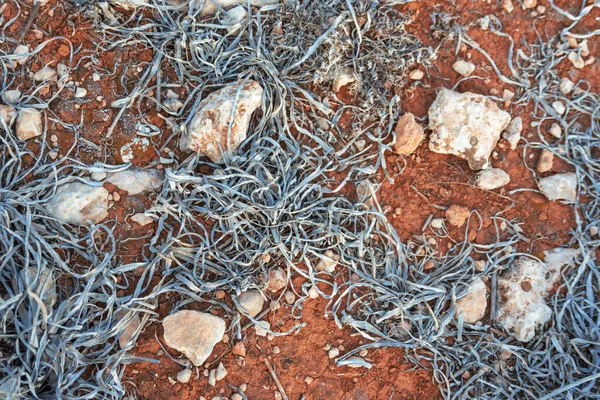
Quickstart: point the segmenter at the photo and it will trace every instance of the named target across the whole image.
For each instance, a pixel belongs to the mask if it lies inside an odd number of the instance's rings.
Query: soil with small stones
[[[441,398],[430,369],[413,369],[399,349],[370,350],[366,357],[374,364],[372,369],[336,367],[324,348],[328,345],[339,348],[341,355],[367,340],[348,329],[339,330],[334,321],[324,317],[326,300],[309,300],[305,302],[302,316],[293,320],[289,306],[283,304],[267,316],[274,330],[284,332],[299,322],[307,324],[298,333],[275,338],[257,337],[249,327],[242,337],[218,344],[207,362],[212,369],[222,360],[229,374],[214,387],[210,386],[202,368],[195,370],[189,383],[170,382],[183,367],[173,360],[182,356],[165,346],[171,357],[161,349],[162,331],[159,322],[148,325],[132,351],[134,355],[156,359],[155,363],[146,361],[133,363],[125,371],[126,388],[140,399],[208,399],[218,395],[230,397],[242,383],[247,385],[245,393],[249,399],[272,399],[278,388],[263,359],[271,363],[289,399],[433,399]],[[132,108],[127,111],[108,140],[106,134],[117,112],[110,104],[131,88],[139,77],[141,63],[151,59],[151,51],[125,48],[105,52],[96,50],[97,39],[88,22],[76,15],[63,3],[51,0],[41,11],[24,41],[32,49],[54,36],[65,36],[48,44],[32,59],[31,73],[47,64],[70,63],[69,41],[78,50],[70,62],[77,67],[71,78],[89,91],[84,99],[74,99],[72,91],[67,90],[51,104],[49,112],[68,124],[82,124],[77,138],[61,124],[49,120],[46,147],[56,149],[61,157],[66,156],[90,164],[94,162],[121,163],[128,146],[134,166],[159,166],[160,150],[172,133],[152,102],[143,101],[140,109]],[[448,243],[468,238],[479,245],[496,241],[497,228],[491,217],[498,213],[521,224],[524,235],[534,240],[520,250],[536,253],[568,242],[570,229],[575,225],[573,210],[561,203],[548,201],[536,191],[511,192],[516,189],[536,189],[533,173],[539,155],[538,151],[523,152],[523,142],[512,152],[505,141],[501,141],[492,160],[492,165],[509,172],[512,182],[501,190],[492,192],[482,191],[474,185],[475,174],[462,159],[429,151],[426,140],[412,156],[388,155],[386,160],[391,172],[391,182],[381,175],[380,201],[403,241],[422,233],[422,227],[429,216],[444,217],[444,209],[456,203],[474,211],[468,226],[450,228],[450,236],[438,240],[439,251],[443,254]],[[518,7],[509,15],[493,1],[457,0],[453,2],[425,0],[398,6],[400,10],[414,18],[408,28],[426,44],[436,47],[439,41],[432,36],[431,12],[445,11],[458,18],[460,24],[465,25],[491,13],[497,16],[517,46],[537,40],[537,34],[549,38],[571,23],[556,13],[542,0],[537,2],[547,7],[545,13],[536,17]],[[477,66],[475,73],[484,79],[470,79],[458,84],[457,90],[486,94],[495,89],[501,93],[507,87],[498,79],[487,60],[474,49],[460,49],[456,56],[453,43],[446,43],[440,50],[434,66],[419,83],[400,90],[402,110],[424,121],[439,87],[452,88],[461,79],[451,66],[458,59],[468,59]],[[152,199],[130,197],[121,191],[121,199],[110,209],[110,220],[119,241],[119,256],[124,263],[139,259],[146,238],[151,231],[130,221],[130,216],[146,208]],[[473,39],[490,52],[503,73],[510,75],[505,56],[509,49],[509,42],[475,26],[468,31]],[[600,62],[596,62],[581,70],[575,70],[566,59],[560,67],[560,75],[574,80],[587,79],[593,92],[599,90]],[[524,139],[535,141],[539,131],[529,127],[536,110],[506,103],[499,106],[524,120]],[[138,122],[149,122],[164,132],[150,139],[147,146],[131,146]],[[596,9],[578,26],[581,32],[595,30],[600,11]],[[10,86],[24,92],[32,85],[28,70],[23,69],[20,78]],[[160,299],[160,318],[168,314],[178,296],[174,294]],[[17,37],[28,17],[25,13],[6,32],[7,36]],[[579,13],[580,1],[555,1],[572,13]],[[248,352],[245,357],[233,355],[231,348],[242,340]],[[570,167],[555,159],[553,169],[543,175],[570,171]],[[16,15],[16,5],[10,2],[3,10],[5,21]],[[599,55],[600,42],[589,40],[591,54]],[[548,127],[545,122],[540,130],[550,143],[556,140],[547,134]],[[37,94],[44,100],[50,98],[53,87]],[[58,135],[58,145],[53,147],[49,135]],[[99,82],[93,79],[94,71],[104,76]]]

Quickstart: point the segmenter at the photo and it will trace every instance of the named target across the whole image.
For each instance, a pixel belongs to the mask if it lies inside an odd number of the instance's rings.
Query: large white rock
[[[498,307],[497,320],[503,328],[521,342],[529,342],[535,337],[536,331],[549,321],[552,316],[552,310],[546,303],[545,298],[553,288],[560,275],[560,268],[572,262],[579,253],[579,250],[559,248],[549,252],[545,252],[546,261],[542,262],[525,257],[519,257],[504,275],[498,279]]]
[[[539,180],[538,185],[541,192],[551,201],[558,200],[576,201],[577,197],[577,177],[576,173],[565,173],[563,174],[556,174]]]
[[[260,292],[256,290],[249,290],[240,294],[237,298],[239,304],[243,310],[253,317],[257,315],[262,311],[264,304],[264,299]]]
[[[477,175],[477,179],[476,183],[478,187],[484,190],[493,190],[501,187],[507,185],[510,181],[510,176],[506,172],[501,169],[497,168],[489,168],[484,170]]]
[[[108,216],[108,198],[109,192],[103,187],[93,186],[78,182],[73,182],[60,185],[57,189],[55,195],[50,199],[46,207],[50,215],[64,223],[78,225],[85,225],[89,223],[97,224]]]
[[[28,108],[24,108],[19,111],[17,115],[16,124],[16,134],[19,140],[23,141],[42,135],[42,113],[36,109]]]
[[[126,170],[108,174],[106,181],[118,187],[119,189],[127,191],[129,195],[136,195],[140,193],[157,189],[162,185],[163,179],[164,177],[161,171],[151,169],[135,168],[130,168]]]
[[[485,96],[467,92],[462,94],[443,88],[429,110],[429,127],[432,131],[429,147],[433,152],[456,155],[467,160],[471,169],[475,170],[487,168],[489,158],[500,137],[502,131],[506,128],[510,121],[510,116],[507,112],[500,110],[494,102]]]
[[[465,322],[470,324],[474,324],[485,317],[487,306],[487,302],[486,298],[487,292],[485,283],[480,278],[476,278],[469,286],[468,292],[456,302],[456,315],[459,316],[462,314]]]
[[[199,106],[185,133],[180,137],[180,147],[182,151],[199,153],[210,158],[214,162],[223,163],[223,154],[232,154],[237,150],[246,137],[251,117],[254,111],[261,106],[263,90],[259,83],[255,81],[247,81],[241,89],[237,97],[242,82],[232,84],[210,94],[200,102]],[[230,134],[228,140],[228,133],[230,122],[232,122]]]
[[[209,357],[213,349],[215,344],[222,340],[226,327],[226,323],[222,318],[206,313],[189,310],[183,310],[174,313],[168,316],[163,320],[164,336],[165,343],[183,354],[196,366],[201,366]]]

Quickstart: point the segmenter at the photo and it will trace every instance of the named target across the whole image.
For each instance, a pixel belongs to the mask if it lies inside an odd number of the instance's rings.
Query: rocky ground
[[[8,2],[0,6],[5,27],[2,40],[3,86],[0,120],[31,172],[23,175],[23,182],[45,177],[40,214],[76,233],[92,235],[82,248],[108,255],[112,281],[96,308],[123,305],[86,322],[86,327],[107,325],[108,335],[92,345],[77,338],[84,348],[111,346],[80,372],[84,380],[106,373],[102,366],[115,365],[121,389],[104,396],[144,399],[385,399],[487,398],[491,395],[475,382],[499,382],[496,397],[514,390],[520,398],[563,398],[540,380],[530,392],[516,390],[521,359],[541,351],[544,339],[597,341],[598,326],[585,337],[560,331],[556,309],[562,298],[576,298],[564,285],[576,267],[596,259],[598,227],[586,205],[595,204],[597,192],[584,180],[580,165],[568,157],[578,134],[598,135],[598,105],[600,41],[592,33],[600,24],[600,7],[592,1],[401,1],[393,7],[406,17],[406,32],[419,40],[429,57],[418,55],[397,79],[386,82],[392,112],[377,121],[378,130],[389,125],[389,136],[374,134],[377,116],[359,114],[368,102],[360,68],[341,70],[321,81],[297,83],[318,100],[300,102],[301,113],[315,124],[295,120],[290,133],[317,132],[308,139],[283,142],[279,151],[293,153],[298,144],[322,150],[321,143],[331,144],[335,151],[314,160],[346,160],[341,149],[347,142],[357,166],[319,170],[322,187],[340,188],[323,196],[345,195],[358,213],[377,214],[361,245],[377,247],[391,238],[384,256],[359,264],[344,249],[351,244],[332,241],[323,227],[321,252],[311,251],[291,268],[282,253],[268,251],[246,263],[244,245],[228,260],[201,246],[203,234],[222,224],[226,234],[209,238],[225,248],[237,231],[227,219],[248,201],[247,214],[261,214],[263,186],[246,196],[243,181],[259,180],[271,172],[247,173],[246,164],[275,156],[250,149],[269,145],[252,138],[278,110],[276,85],[259,73],[206,86],[172,65],[160,71],[147,68],[161,53],[139,42],[126,42],[135,32],[110,37],[112,14],[127,29],[152,13],[135,1],[75,3],[51,0],[33,3]],[[30,307],[44,308],[44,323],[68,309],[66,299],[100,267],[72,271],[38,264],[19,265],[21,281],[35,292]],[[30,393],[24,380],[14,386],[9,373],[17,369],[10,339],[18,342],[14,319],[23,318],[23,309],[8,310],[21,299],[9,281],[10,269],[4,269],[0,389],[8,398],[41,398],[54,377]],[[217,15],[231,35],[248,30],[248,9],[228,3]],[[483,341],[501,343],[488,361],[469,361],[465,347],[448,357],[438,355],[460,341],[482,353]],[[72,255],[62,233],[53,236],[52,248],[69,266],[90,264],[84,250]],[[285,223],[264,218],[247,233],[263,245],[260,227],[269,225],[272,236],[285,235]],[[364,24],[361,5],[344,17],[348,24]],[[246,174],[235,186],[224,183],[232,169]],[[274,193],[298,181],[269,180]],[[83,384],[71,398],[95,397]],[[579,389],[593,381],[572,370]],[[600,149],[590,145],[582,158],[597,159]],[[212,18],[217,10],[206,7],[193,18]],[[399,291],[396,280],[414,283],[413,291]],[[12,164],[14,150],[3,148],[4,165]],[[188,48],[166,42],[165,55]],[[563,34],[581,12],[574,36]],[[289,214],[309,220],[303,205]],[[275,25],[271,34],[286,35],[286,25]],[[50,326],[69,326],[68,317],[50,322]],[[597,298],[589,277],[588,300]],[[250,2],[254,14],[267,2]],[[597,351],[584,349],[593,365]],[[52,165],[41,173],[35,171],[36,164]],[[328,103],[332,114],[316,114]],[[236,200],[215,213],[228,197]],[[318,197],[313,207],[327,209]],[[290,202],[306,194],[292,192]],[[284,134],[269,132],[276,142]],[[335,20],[322,28],[335,30]],[[23,376],[35,374],[23,366]]]

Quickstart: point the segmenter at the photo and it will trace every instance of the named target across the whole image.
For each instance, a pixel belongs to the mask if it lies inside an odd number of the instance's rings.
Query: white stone
[[[135,333],[141,324],[141,320],[136,312],[129,320],[126,324],[119,338],[119,344],[121,349],[125,348],[132,339]],[[126,314],[125,314],[120,317],[125,318]]]
[[[485,190],[493,190],[501,187],[507,185],[510,181],[510,176],[506,172],[501,169],[497,168],[489,168],[484,170],[477,175],[476,183],[479,188]]]
[[[337,357],[340,353],[339,349],[337,348],[333,348],[328,351],[328,357],[331,359],[333,359]]]
[[[35,81],[50,81],[52,82],[57,81],[58,76],[56,70],[50,67],[43,67],[43,68],[36,72],[33,77]]]
[[[166,97],[169,99],[179,99],[179,95],[171,89],[168,89],[166,93]]]
[[[101,181],[105,179],[107,175],[107,173],[103,172],[93,172],[92,174],[91,172],[90,178],[95,181]]]
[[[515,150],[521,138],[521,134],[523,130],[523,122],[521,117],[514,117],[511,121],[507,127],[503,134],[504,139],[506,139],[509,143],[511,150]]]
[[[507,101],[508,100],[512,100],[513,97],[514,99],[515,93],[507,89],[504,89],[503,94],[503,100]]]
[[[150,216],[145,214],[146,213],[135,213],[131,218],[132,221],[135,222],[141,226],[145,226],[153,223],[154,219]]]
[[[410,71],[409,78],[412,80],[421,80],[424,76],[424,72],[418,69],[417,69]]]
[[[134,168],[130,168],[125,170],[108,174],[106,180],[120,189],[127,191],[129,195],[136,195],[140,193],[157,189],[161,187],[163,180],[163,173],[157,170],[152,169]]]
[[[168,99],[163,102],[164,107],[168,109],[170,111],[174,113],[177,113],[184,105],[184,104],[181,100],[177,99]]]
[[[320,295],[316,287],[314,285],[312,286],[311,286],[308,292],[308,294],[309,298],[314,299],[318,298]]]
[[[441,218],[434,218],[436,219],[432,219],[430,223],[430,226],[435,229],[440,229],[442,228],[444,224],[444,220]]]
[[[220,362],[217,367],[215,375],[216,380],[219,381],[223,379],[224,379],[227,374],[227,371],[222,362]]]
[[[565,114],[566,108],[563,103],[559,101],[556,101],[552,103],[552,107],[556,110],[559,115]]]
[[[534,8],[537,4],[537,0],[523,0],[523,5],[528,9]]]
[[[77,225],[97,224],[108,216],[108,191],[101,186],[93,186],[80,182],[72,182],[58,186],[54,195],[49,201],[46,207],[50,215],[63,223]]]
[[[507,127],[510,121],[510,115],[504,111],[500,110],[494,102],[485,96],[474,94],[469,92],[461,94],[444,88],[440,92],[429,110],[429,127],[432,131],[429,146],[432,151],[439,153],[456,155],[467,160],[472,170],[483,169],[487,167],[489,158],[500,137],[501,132]]]
[[[237,297],[237,301],[242,309],[251,316],[254,317],[258,315],[263,310],[265,300],[259,291],[255,290],[250,290],[243,292]]]
[[[242,6],[243,5],[238,5],[229,10],[227,10],[226,15],[225,22],[227,26],[227,31],[232,34],[237,34],[237,33],[241,27],[243,22],[247,19],[248,15],[246,7]]]
[[[320,259],[317,263],[316,267],[317,271],[321,272],[325,271],[331,273],[335,272],[335,269],[337,265],[337,260],[339,258],[332,250],[327,250],[324,255],[320,257]]]
[[[30,108],[25,108],[20,110],[17,114],[16,125],[16,134],[19,140],[24,141],[42,135],[42,113],[36,109]]]
[[[348,68],[343,68],[337,72],[333,79],[332,89],[334,93],[339,92],[341,88],[356,81],[354,74],[352,69]]]
[[[216,369],[214,369],[210,371],[208,377],[208,381],[209,385],[214,386],[216,385]]]
[[[291,291],[290,292],[289,290],[284,293],[284,296],[286,303],[291,305],[295,303],[296,298],[295,294]]]
[[[79,87],[75,89],[74,97],[79,99],[84,98],[87,94],[87,89]]]
[[[0,119],[4,120],[5,124],[9,127],[10,127],[13,120],[13,116],[16,114],[16,110],[12,106],[6,105],[0,105]]]
[[[568,54],[567,58],[572,64],[575,68],[580,69],[585,67],[585,62],[581,56],[578,51],[572,51]]]
[[[30,55],[29,56],[30,51],[29,47],[26,45],[19,45],[14,49],[13,54],[15,56],[19,56],[13,60],[20,65],[25,65],[29,59]]]
[[[569,79],[565,77],[563,78],[562,78],[559,86],[559,90],[565,95],[571,92],[575,84]]]
[[[2,95],[2,99],[4,103],[11,104],[16,104],[19,102],[21,95],[22,94],[20,90],[16,89],[12,90],[8,90],[3,92]]]
[[[29,267],[21,269],[19,273],[27,288],[28,288],[40,298],[46,307],[49,314],[56,303],[58,298],[56,290],[55,280],[51,269],[44,266],[42,266],[38,277],[38,267]]]
[[[471,75],[475,69],[475,65],[474,64],[467,61],[461,60],[457,60],[453,65],[453,69],[458,73],[464,77],[467,77]]]
[[[96,73],[93,73],[92,76],[92,80],[95,82],[97,82],[101,80],[101,78],[100,74]]]
[[[190,381],[192,374],[192,370],[190,369],[185,369],[179,372],[178,372],[176,377],[179,382],[183,383],[187,383]]]
[[[236,5],[242,5],[246,7],[248,0],[211,0],[204,2],[204,6],[202,10],[202,14],[203,16],[215,14],[218,8],[216,4],[223,8],[227,8]],[[277,0],[249,0],[251,6],[262,7],[268,5],[278,4],[280,2]]]
[[[550,134],[554,137],[558,139],[560,139],[562,136],[562,131],[561,127],[557,123],[553,123],[550,128],[549,131]]]
[[[183,152],[196,152],[208,157],[215,163],[222,163],[224,154],[230,155],[236,152],[241,144],[246,138],[251,117],[255,110],[261,106],[263,89],[257,81],[247,81],[239,92],[239,98],[237,94],[242,82],[231,84],[210,94],[200,102],[199,106],[187,128],[187,132],[183,133],[180,139],[180,147]],[[231,130],[228,138],[230,123],[231,121]],[[233,121],[231,117],[233,113]]]
[[[275,268],[270,270],[268,276],[267,289],[272,292],[277,292],[287,286],[287,273],[283,269],[279,268]]]
[[[269,330],[270,330],[270,323],[266,321],[260,321],[254,325],[255,327],[255,332],[257,336],[261,336],[263,337],[267,335]]]
[[[554,155],[551,150],[546,149],[542,149],[536,168],[538,173],[543,173],[547,172],[551,170],[553,166],[553,161]]]
[[[525,257],[519,257],[513,264],[507,272],[498,278],[498,309],[497,320],[503,328],[521,342],[530,342],[535,336],[537,331],[552,318],[552,310],[546,303],[545,298],[552,289],[560,277],[560,270],[563,266],[572,263],[579,253],[579,250],[558,248],[550,252],[545,252],[547,262],[542,262]]]
[[[189,310],[181,310],[170,315],[165,318],[162,323],[164,330],[164,337],[165,343],[183,354],[196,366],[202,365],[208,358],[212,352],[214,345],[221,341],[225,332],[226,324],[222,318],[206,313]]]
[[[577,175],[574,173],[564,173],[550,176],[539,180],[538,185],[541,192],[551,201],[558,200],[566,200],[572,202],[577,201]]]
[[[456,302],[456,312],[458,317],[462,314],[465,323],[473,324],[479,321],[485,317],[487,306],[487,299],[486,301],[487,290],[484,282],[479,278],[477,278],[470,283],[467,293]]]
[[[514,10],[514,6],[512,2],[512,0],[503,0],[502,2],[502,6],[505,11],[509,13],[512,13]]]

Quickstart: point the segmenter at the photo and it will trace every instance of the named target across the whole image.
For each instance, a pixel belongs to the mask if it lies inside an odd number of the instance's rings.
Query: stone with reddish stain
[[[139,168],[128,168],[130,169],[108,174],[106,181],[118,187],[119,189],[127,191],[129,195],[136,195],[140,193],[157,189],[162,185],[164,174],[158,170]]]
[[[490,156],[499,139],[502,132],[508,125],[511,119],[508,113],[499,109],[497,105],[488,97],[468,92],[462,94],[443,88],[438,94],[429,111],[429,127],[432,131],[429,147],[434,152],[445,154],[452,154],[466,159],[471,169],[476,170],[487,168]]]
[[[185,152],[196,152],[209,158],[216,163],[223,163],[225,155],[231,155],[236,152],[241,144],[246,138],[251,117],[255,110],[261,106],[263,89],[257,81],[248,81],[231,84],[210,94],[200,102],[198,109],[195,113],[186,131],[180,138],[180,149]]]
[[[556,174],[539,180],[538,185],[541,192],[551,201],[558,200],[576,201],[577,197],[577,173],[565,173],[563,174]]]
[[[562,267],[573,262],[580,252],[576,249],[559,248],[545,252],[545,262],[540,261],[522,256],[516,259],[505,274],[498,278],[498,295],[499,293],[497,320],[503,328],[521,342],[529,342],[535,337],[536,331],[540,330],[552,317],[552,310],[546,303],[545,298],[551,291],[560,278],[560,271]]]
[[[396,140],[394,144],[394,149],[397,154],[404,155],[412,154],[418,147],[424,138],[424,131],[420,124],[415,119],[414,115],[411,113],[406,113],[401,117],[396,126],[395,130],[396,136]]]
[[[15,116],[16,110],[12,106],[6,105],[0,105],[0,119],[4,120],[4,123],[9,127],[10,127],[14,114]]]
[[[251,316],[254,317],[259,314],[262,310],[265,302],[263,297],[259,291],[255,290],[249,290],[244,292],[243,292],[237,297],[237,301],[240,307]]]
[[[58,186],[54,195],[48,202],[46,208],[50,215],[63,223],[83,226],[90,223],[94,224],[98,223],[108,216],[108,198],[109,192],[104,188],[100,186],[93,186],[80,182],[72,182]]]
[[[221,341],[225,332],[226,324],[222,318],[206,313],[189,310],[182,310],[169,315],[163,320],[164,336],[165,343],[183,354],[196,366],[202,365],[210,355],[215,345]]]
[[[42,116],[41,112],[35,109],[29,108],[24,108],[19,111],[17,115],[16,124],[16,133],[19,140],[23,141],[42,135]]]
[[[268,278],[267,289],[272,292],[277,292],[287,286],[287,274],[283,269],[279,268],[274,268],[269,271]]]
[[[484,318],[487,307],[487,302],[486,297],[487,291],[485,283],[479,278],[477,278],[470,283],[468,291],[464,296],[457,300],[456,309],[457,316],[462,315],[465,323],[473,324]]]
[[[459,227],[463,226],[470,215],[470,210],[464,206],[456,205],[451,205],[446,212],[446,217],[449,223],[452,225]]]

